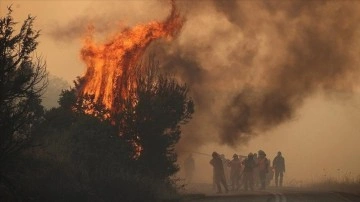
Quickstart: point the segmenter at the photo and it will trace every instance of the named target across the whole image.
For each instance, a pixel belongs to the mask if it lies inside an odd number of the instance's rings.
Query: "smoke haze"
[[[351,92],[357,83],[358,67],[358,58],[359,30],[357,26],[359,19],[357,12],[360,4],[356,2],[322,1],[222,1],[202,1],[194,6],[184,5],[188,10],[187,23],[180,37],[176,49],[170,55],[184,56],[180,58],[171,57],[167,67],[171,71],[179,71],[186,82],[199,87],[191,89],[195,95],[196,101],[203,102],[202,97],[211,102],[205,108],[215,123],[206,125],[214,125],[222,143],[232,146],[246,144],[252,137],[275,127],[295,117],[297,110],[303,103],[306,98],[321,90]],[[180,64],[188,64],[185,69],[180,65],[179,70],[170,69]],[[200,105],[198,112],[202,114]]]
[[[278,150],[282,150],[286,158],[295,159],[303,155],[311,156],[317,150],[322,151],[317,158],[311,158],[310,163],[316,163],[319,158],[326,157],[328,152],[333,152],[333,148],[339,148],[334,158],[344,165],[343,170],[360,168],[359,162],[354,158],[352,164],[341,158],[357,151],[352,145],[346,150],[346,141],[337,146],[339,138],[345,135],[351,142],[359,141],[357,122],[347,120],[360,120],[358,110],[352,106],[358,104],[358,91],[360,28],[360,1],[319,1],[285,0],[279,1],[251,0],[203,0],[201,1],[176,1],[178,8],[186,20],[182,30],[176,39],[170,42],[161,40],[152,44],[148,51],[156,54],[164,71],[174,75],[181,81],[187,83],[196,105],[193,121],[183,127],[183,135],[178,146],[178,152],[199,151],[209,153],[217,149],[227,154],[255,152],[262,147],[272,158]],[[101,2],[75,1],[76,3],[59,2],[50,4],[40,1],[15,3],[20,5],[19,9],[34,8],[25,12],[37,16],[44,35],[42,43],[47,44],[47,50],[41,43],[39,51],[48,54],[48,67],[54,73],[71,81],[84,73],[84,65],[80,61],[81,38],[89,23],[93,24],[100,38],[105,38],[118,29],[154,20],[164,20],[169,13],[171,4],[166,1],[145,1],[111,1]],[[304,160],[290,166],[290,173],[301,177],[304,171]],[[202,156],[197,159],[207,168],[209,157]],[[55,51],[59,54],[62,49],[65,60],[49,54]],[[323,166],[331,166],[332,159],[328,159]],[[56,7],[64,11],[58,13],[51,11]],[[49,21],[43,19],[56,15],[60,20],[51,17]],[[48,5],[47,9],[40,9],[43,4]],[[347,96],[355,93],[356,99]],[[317,174],[321,173],[323,168],[318,168]],[[337,110],[338,114],[333,114],[331,110]],[[350,107],[344,103],[353,103]],[[65,12],[72,17],[65,17]],[[224,146],[219,147],[218,142]]]

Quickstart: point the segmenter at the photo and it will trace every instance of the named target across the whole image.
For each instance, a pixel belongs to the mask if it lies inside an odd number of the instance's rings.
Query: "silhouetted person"
[[[249,152],[248,157],[241,163],[244,165],[243,176],[244,189],[247,191],[249,187],[251,189],[249,190],[254,190],[254,174],[253,172],[256,165],[255,166],[255,162],[253,158],[253,154]]]
[[[265,189],[266,185],[266,181],[267,175],[269,168],[269,161],[266,157],[266,155],[264,151],[263,150],[259,150],[258,153],[258,160],[257,164],[259,175],[260,182],[261,186],[260,189]]]
[[[279,151],[273,161],[273,167],[275,171],[275,185],[278,186],[278,184],[281,188],[283,181],[283,174],[285,171],[285,160],[280,151]],[[278,179],[280,175],[280,183],[277,182],[279,182]]]
[[[269,186],[270,185],[272,180],[273,180],[274,176],[274,172],[275,174],[273,167],[269,167],[266,179],[266,185]],[[271,165],[270,161],[269,164],[270,165]]]
[[[213,158],[211,159],[210,163],[213,167],[214,176],[213,174],[215,184],[217,185],[217,193],[222,193],[221,183],[224,186],[226,194],[228,191],[228,189],[225,177],[224,170],[223,162],[222,161],[219,154],[215,152],[213,152],[212,155]]]
[[[192,154],[190,154],[187,158],[184,163],[184,167],[186,178],[189,184],[190,183],[192,182],[193,175],[195,168],[195,162],[192,156]]]
[[[260,183],[259,176],[259,170],[257,166],[254,168],[253,174],[254,176],[254,186],[258,187]],[[253,154],[253,158],[256,165],[258,164],[258,156],[256,152],[254,153]]]
[[[234,192],[234,190],[238,190],[240,186],[239,181],[240,176],[241,172],[241,163],[240,159],[239,159],[237,154],[235,154],[234,153],[233,158],[234,159],[229,162],[230,172],[230,177],[232,189]]]
[[[230,170],[228,166],[230,161],[230,160],[226,158],[224,154],[221,154],[220,157],[223,163],[225,178],[228,183],[230,180]]]

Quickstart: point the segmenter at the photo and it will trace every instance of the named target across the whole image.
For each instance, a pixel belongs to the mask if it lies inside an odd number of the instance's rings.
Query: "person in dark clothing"
[[[214,176],[214,181],[217,186],[218,193],[222,193],[221,183],[224,186],[226,194],[228,191],[228,189],[225,177],[224,170],[223,162],[222,161],[219,154],[217,152],[213,152],[212,155],[213,158],[211,159],[210,163],[213,167]]]
[[[241,163],[240,159],[239,159],[237,154],[234,154],[233,156],[233,160],[230,161],[228,165],[230,168],[230,178],[232,189],[232,191],[238,190],[240,186],[239,182],[241,171]]]
[[[250,188],[250,190],[254,190],[254,174],[255,162],[253,158],[253,154],[251,153],[249,153],[248,156],[242,163],[244,165],[243,176],[243,180],[244,188],[247,192],[248,188]]]
[[[260,184],[259,171],[258,167],[259,166],[255,166],[253,171],[254,181],[254,187],[258,187]],[[253,155],[253,159],[255,163],[255,165],[259,164],[258,163],[258,156],[256,152],[254,152]]]
[[[230,160],[226,158],[224,154],[219,154],[220,157],[223,163],[225,178],[227,182],[231,181],[230,178],[229,173],[230,175],[230,171],[228,166],[230,161]]]
[[[265,189],[266,185],[266,180],[269,169],[269,161],[266,157],[266,153],[262,150],[259,150],[258,153],[258,160],[257,165],[259,174],[260,182],[261,186],[260,189]]]
[[[285,160],[280,151],[279,151],[273,161],[273,167],[275,171],[275,185],[281,187],[283,183],[283,175],[285,172]],[[280,177],[280,183],[279,180],[279,175]]]

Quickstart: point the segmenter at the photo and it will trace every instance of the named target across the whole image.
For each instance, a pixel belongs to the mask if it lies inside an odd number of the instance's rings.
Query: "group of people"
[[[222,186],[224,187],[226,194],[229,190],[227,180],[225,172],[226,168],[230,168],[230,176],[229,174],[230,185],[233,191],[237,190],[243,185],[245,190],[254,190],[254,186],[258,184],[262,190],[266,188],[267,184],[269,184],[269,173],[275,173],[275,186],[282,186],[283,182],[283,175],[285,171],[285,160],[280,151],[278,153],[276,157],[274,158],[272,168],[270,164],[270,160],[266,157],[266,153],[262,150],[260,150],[256,153],[249,153],[248,156],[239,156],[235,153],[232,160],[227,160],[224,156],[219,154],[216,152],[212,152],[212,158],[210,163],[213,167],[213,180],[214,184],[217,188],[217,193],[222,193]]]

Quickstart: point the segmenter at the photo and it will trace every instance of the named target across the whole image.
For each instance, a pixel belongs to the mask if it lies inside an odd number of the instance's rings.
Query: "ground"
[[[333,191],[331,190],[313,189],[301,187],[286,187],[278,188],[270,186],[265,190],[246,191],[242,190],[238,191],[220,194],[216,194],[216,191],[212,189],[212,184],[196,184],[188,185],[184,191],[182,201],[187,202],[230,202],[234,201],[251,202],[360,202],[360,194],[344,192]]]

